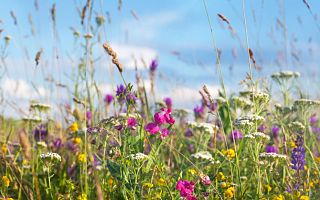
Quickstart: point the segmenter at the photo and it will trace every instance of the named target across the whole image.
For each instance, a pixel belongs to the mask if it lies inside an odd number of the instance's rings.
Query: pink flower
[[[154,121],[159,125],[161,125],[166,122],[166,120],[164,116],[163,114],[162,116],[162,114],[158,112],[158,114],[157,112],[154,116]]]
[[[147,131],[152,135],[157,134],[155,133],[159,132],[160,128],[159,127],[156,123],[149,123],[145,126],[145,130]]]
[[[170,134],[170,131],[166,128],[164,129],[162,129],[161,132],[161,137],[160,135],[161,140],[162,140]]]
[[[166,109],[164,108],[160,109],[164,112],[165,112],[164,117],[167,123],[171,124],[172,126],[175,122],[175,120],[171,115],[171,108]]]
[[[188,200],[190,199],[191,200],[195,200],[197,199],[195,195],[194,197],[192,194],[194,191],[195,183],[191,181],[190,182],[187,180],[180,180],[177,182],[176,189],[180,191],[180,196],[183,197]]]
[[[212,182],[211,181],[209,177],[210,176],[204,175],[206,176],[203,176],[201,181],[204,185],[209,186],[207,185],[211,185]]]
[[[128,118],[127,123],[127,125],[130,129],[135,130],[136,128],[137,122],[135,118]]]

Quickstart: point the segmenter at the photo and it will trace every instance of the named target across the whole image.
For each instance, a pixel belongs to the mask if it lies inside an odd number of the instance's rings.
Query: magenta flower
[[[204,108],[201,104],[201,106],[197,106],[193,109],[195,117],[198,118],[199,118],[203,117],[204,113]]]
[[[91,120],[92,118],[92,112],[91,111],[87,111],[86,114],[86,118],[87,120]]]
[[[151,134],[152,135],[153,135],[159,132],[160,128],[159,127],[156,123],[149,123],[145,126],[145,130]]]
[[[274,138],[277,138],[279,136],[280,128],[279,127],[275,125],[276,126],[273,126],[271,131]]]
[[[113,96],[110,94],[106,94],[104,100],[105,103],[109,105],[110,104],[111,104],[113,100]]]
[[[235,130],[229,134],[229,138],[233,143],[233,137],[235,141],[239,140],[243,138],[243,135],[241,131]]]
[[[266,127],[264,124],[261,124],[258,128],[257,130],[260,132],[263,132],[264,134]]]
[[[162,140],[170,134],[170,131],[166,128],[164,129],[162,129],[161,132],[161,137],[160,135],[161,140]]]
[[[167,107],[167,108],[171,108],[172,106],[172,99],[168,97],[164,98],[163,100],[165,103]]]
[[[189,182],[188,180],[179,180],[177,183],[176,188],[179,192],[180,190],[180,196],[185,198],[186,199],[197,199],[195,198],[197,197],[192,195],[194,191],[195,183],[192,181]]]
[[[166,109],[162,108],[161,110],[166,113],[164,113],[164,117],[166,121],[166,122],[172,125],[175,123],[175,119],[171,116],[171,108]]]
[[[158,114],[157,112],[154,116],[154,120],[156,124],[157,123],[159,125],[161,125],[165,123],[166,121],[166,120],[163,114],[162,114],[158,112]]]
[[[135,118],[128,118],[127,121],[127,125],[130,129],[135,130],[136,128],[137,122]]]

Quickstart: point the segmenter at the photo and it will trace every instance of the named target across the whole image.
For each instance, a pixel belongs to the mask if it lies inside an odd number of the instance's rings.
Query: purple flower
[[[172,99],[169,97],[164,98],[163,100],[165,103],[167,108],[171,108],[172,106]]]
[[[270,145],[268,145],[267,147],[266,145],[265,151],[268,153],[278,153],[278,147]]]
[[[318,118],[317,118],[316,114],[313,114],[309,119],[310,125],[313,126],[318,122]]]
[[[305,158],[305,150],[303,146],[304,141],[302,136],[298,135],[298,136],[295,142],[296,146],[297,147],[293,149],[291,156],[292,159],[291,162],[293,164],[292,169],[299,171],[299,170],[303,170],[306,163]]]
[[[135,103],[137,99],[136,95],[132,92],[130,92],[126,95],[126,99],[128,103]]]
[[[107,105],[111,104],[113,100],[113,96],[110,94],[106,94],[104,100],[104,101]]]
[[[193,153],[195,151],[195,147],[194,144],[189,144],[187,148],[190,153]]]
[[[154,120],[156,124],[157,123],[159,125],[161,125],[165,123],[166,121],[166,120],[163,114],[162,114],[158,112],[158,114],[157,112],[154,116]]]
[[[157,69],[158,65],[158,63],[157,59],[153,59],[151,62],[150,67],[150,71],[153,72]]]
[[[36,128],[33,130],[34,138],[36,141],[45,140],[48,134],[48,132],[47,127],[41,124],[42,125],[40,125]]]
[[[128,118],[127,123],[127,125],[130,129],[135,130],[136,128],[137,122],[135,118]]]
[[[191,129],[187,129],[185,132],[185,137],[192,137],[193,135],[192,130]]]
[[[53,142],[53,146],[56,150],[57,152],[62,146],[62,140],[59,138],[58,138]]]
[[[263,132],[264,134],[266,127],[264,124],[261,124],[258,128],[257,130],[260,132]]]
[[[123,127],[123,126],[124,125],[120,124],[113,127],[117,130],[120,131],[121,131]]]
[[[229,134],[229,138],[233,143],[233,139],[234,137],[235,141],[239,140],[243,138],[243,135],[241,131],[235,130]]]
[[[86,118],[87,120],[91,120],[92,118],[92,112],[91,111],[87,111],[86,114]]]
[[[281,127],[279,127],[275,125],[273,126],[271,131],[274,138],[277,138],[279,136],[280,128]]]
[[[196,106],[193,110],[196,118],[201,118],[204,114],[204,108],[201,104],[201,106]]]
[[[175,123],[175,119],[171,116],[171,108],[166,109],[164,108],[163,108],[160,110],[164,112],[164,117],[167,123],[170,123],[168,124],[173,125]]]
[[[156,123],[150,123],[145,126],[145,130],[151,134],[152,135],[153,135],[159,132],[160,128],[159,127]]]
[[[119,85],[117,86],[116,95],[118,99],[118,102],[122,104],[123,103],[124,103],[126,93],[127,93],[126,87],[121,84],[122,85]]]

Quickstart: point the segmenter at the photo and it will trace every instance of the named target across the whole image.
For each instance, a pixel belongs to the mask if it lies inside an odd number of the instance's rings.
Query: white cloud
[[[48,94],[47,93],[44,87],[40,86],[34,88],[24,80],[21,79],[17,80],[9,78],[5,78],[7,79],[4,79],[1,85],[5,99],[6,97],[10,97],[16,99],[24,99],[24,100],[28,99],[44,97]]]

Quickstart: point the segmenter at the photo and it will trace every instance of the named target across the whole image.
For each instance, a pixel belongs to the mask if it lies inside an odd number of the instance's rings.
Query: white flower
[[[206,132],[210,134],[214,134],[215,131],[219,129],[216,125],[209,123],[199,122],[201,123],[197,122],[187,122],[187,123],[191,128],[196,129],[204,130]]]
[[[39,141],[38,143],[37,141],[37,146],[40,147],[46,148],[47,146],[47,144],[43,141]]]
[[[259,157],[264,158],[277,158],[286,159],[287,157],[287,156],[282,154],[272,153],[262,152],[264,153],[260,153]]]
[[[61,162],[61,156],[59,154],[50,152],[48,153],[39,155],[41,156],[39,157],[43,160],[46,160],[57,161]]]
[[[130,154],[128,157],[132,158],[134,160],[143,160],[148,158],[148,155],[146,155],[143,153],[139,153],[141,152],[134,154]]]
[[[190,155],[193,157],[197,159],[198,159],[211,160],[209,161],[213,160],[213,158],[211,154],[207,151],[201,151],[199,152],[198,152],[194,154]]]
[[[32,122],[38,123],[42,121],[43,120],[39,117],[35,116],[33,117],[23,117],[22,119],[23,121]]]
[[[46,111],[50,109],[52,107],[50,105],[38,103],[34,103],[30,105],[30,108],[33,109],[37,109],[41,111]]]

